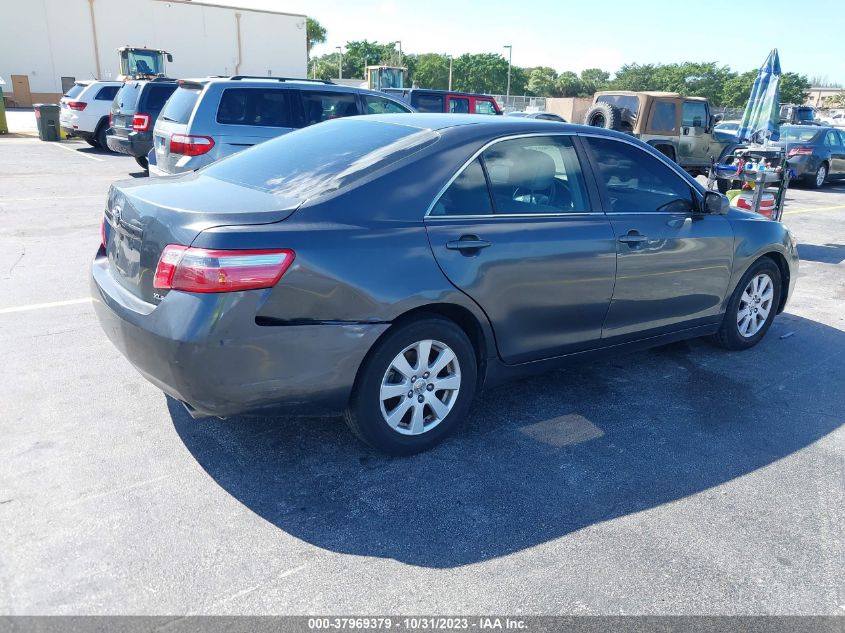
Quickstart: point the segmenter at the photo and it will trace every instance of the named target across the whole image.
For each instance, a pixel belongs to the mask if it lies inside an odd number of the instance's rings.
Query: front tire
[[[141,156],[143,157],[135,157],[136,162],[142,169],[147,170],[149,169],[148,160],[145,156]]]
[[[107,144],[107,133],[109,128],[109,124],[105,123],[101,123],[96,133],[97,147],[105,151],[110,151]]]
[[[716,341],[723,347],[730,350],[744,350],[753,347],[764,337],[772,323],[780,302],[782,284],[780,269],[771,259],[765,257],[752,264],[737,286],[730,300],[720,329],[716,336]]]
[[[392,327],[378,343],[361,367],[344,417],[351,430],[366,443],[390,455],[409,455],[430,449],[455,430],[466,416],[475,393],[477,380],[477,362],[475,350],[464,332],[451,321],[434,316]]]

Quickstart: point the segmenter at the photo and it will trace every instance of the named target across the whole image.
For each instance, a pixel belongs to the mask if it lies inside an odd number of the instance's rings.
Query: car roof
[[[227,84],[248,87],[276,87],[280,89],[287,89],[308,87],[314,89],[347,93],[351,92],[389,98],[396,101],[395,95],[353,86],[338,84],[325,80],[312,80],[305,78],[251,77],[238,78],[234,77],[210,77],[202,79],[183,80],[188,83],[209,84]]]
[[[377,114],[351,118],[360,119],[365,118],[367,122],[401,125],[422,130],[434,130],[442,133],[451,130],[475,131],[480,136],[488,136],[493,137],[520,133],[531,134],[539,132],[569,132],[621,138],[631,140],[631,135],[606,129],[578,124],[558,122],[528,117],[511,117],[469,114],[425,113],[398,113],[396,114]]]

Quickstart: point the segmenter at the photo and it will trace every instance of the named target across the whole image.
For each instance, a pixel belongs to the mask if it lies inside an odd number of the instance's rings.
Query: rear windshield
[[[83,84],[79,84],[77,83],[72,86],[64,96],[70,98],[75,98],[87,87]]]
[[[169,121],[183,124],[187,123],[196,103],[200,93],[200,87],[195,87],[188,88],[181,85],[170,97],[161,113],[160,118],[165,121]]]
[[[622,116],[632,122],[635,122],[638,116],[639,106],[639,97],[632,95],[603,95],[598,97],[597,103],[608,103],[614,105],[621,110]]]
[[[283,135],[215,163],[203,170],[205,175],[279,195],[302,199],[307,199],[342,189],[363,178],[419,151],[435,142],[439,137],[437,132],[393,124],[347,119],[329,121]]]
[[[165,103],[175,90],[176,88],[175,84],[167,84],[149,83],[143,93],[143,107],[145,111],[152,112],[160,112]]]
[[[807,142],[812,140],[820,132],[820,128],[804,126],[782,126],[780,132],[780,142]]]
[[[114,103],[120,112],[127,113],[131,113],[135,112],[140,92],[140,85],[136,82],[128,82],[121,87],[115,97]]]

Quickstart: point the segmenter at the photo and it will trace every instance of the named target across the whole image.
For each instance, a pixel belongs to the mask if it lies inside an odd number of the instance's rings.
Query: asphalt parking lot
[[[88,298],[88,266],[97,246],[105,195],[112,180],[144,176],[131,158],[99,152],[80,142],[44,143],[28,138],[0,138],[0,375],[0,613],[5,614],[420,614],[845,614],[845,428],[845,183],[814,191],[791,189],[785,219],[799,240],[802,263],[796,293],[763,342],[748,353],[729,353],[698,340],[533,378],[485,393],[476,404],[468,424],[441,447],[415,458],[387,459],[359,444],[338,419],[264,419],[194,420],[134,371],[101,333]]]

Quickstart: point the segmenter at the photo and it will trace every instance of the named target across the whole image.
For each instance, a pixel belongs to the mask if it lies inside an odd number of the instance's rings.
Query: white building
[[[294,14],[235,8],[188,0],[4,0],[0,26],[0,77],[5,78],[4,95],[16,105],[26,106],[39,102],[56,102],[75,79],[113,79],[120,73],[117,49],[122,45],[166,50],[173,55],[173,62],[167,65],[167,75],[178,78],[214,75],[306,76],[306,16]]]

